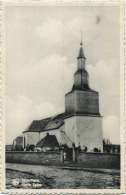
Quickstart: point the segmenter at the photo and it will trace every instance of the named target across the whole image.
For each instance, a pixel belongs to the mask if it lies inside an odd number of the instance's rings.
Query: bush
[[[95,152],[99,152],[98,148],[94,148],[93,151]]]
[[[26,151],[34,151],[35,146],[33,145],[27,145],[26,147]]]
[[[15,145],[14,150],[17,151],[23,151],[23,147],[20,145]]]

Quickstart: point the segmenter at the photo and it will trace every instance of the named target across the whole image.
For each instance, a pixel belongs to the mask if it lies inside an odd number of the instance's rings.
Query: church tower
[[[79,53],[77,59],[77,70],[74,75],[74,83],[71,91],[65,95],[65,132],[75,145],[76,147],[80,145],[82,149],[86,147],[87,147],[88,151],[89,152],[93,151],[94,148],[96,148],[102,151],[103,151],[103,147],[102,126],[102,117],[100,116],[99,109],[99,96],[98,92],[95,91],[90,88],[89,83],[89,76],[85,66],[86,62],[86,58],[83,49],[83,44],[81,40]]]

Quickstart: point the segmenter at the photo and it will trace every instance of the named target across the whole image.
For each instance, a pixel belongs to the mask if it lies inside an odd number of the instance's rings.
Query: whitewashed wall
[[[75,143],[75,139],[76,131],[75,133],[76,129],[76,117],[72,117],[68,118],[64,120],[65,122],[65,132],[67,136],[68,136],[71,141],[72,142],[68,141],[67,144],[70,148],[71,146],[71,142]]]
[[[47,134],[48,132],[49,134],[50,135],[55,135],[59,144],[64,144],[65,142],[64,133],[62,133],[64,130],[64,125],[62,126],[58,129],[46,131],[40,133],[40,139],[43,139]]]
[[[75,116],[65,119],[65,129],[66,133],[69,137],[75,144],[77,146],[79,146],[79,142],[82,149],[84,146],[88,148],[88,152],[92,151],[95,148],[97,148],[103,151],[103,145],[102,128],[102,118],[98,117],[84,116]]]
[[[34,144],[35,146],[36,144],[40,139],[40,134],[37,132],[26,132],[25,134],[24,132],[25,141],[25,145],[29,144],[30,145]]]

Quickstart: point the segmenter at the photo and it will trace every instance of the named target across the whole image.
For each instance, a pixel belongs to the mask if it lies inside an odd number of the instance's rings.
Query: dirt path
[[[10,164],[8,163],[6,167],[7,168],[6,175],[7,181],[6,179],[6,184],[7,188],[25,188],[29,189],[33,188],[54,189],[54,188],[61,189],[104,189],[110,188],[111,189],[116,189],[120,187],[120,174],[119,170],[101,169],[90,169],[82,170],[84,169],[76,170],[73,166],[72,168],[66,167],[66,168],[42,166],[38,165],[32,165],[14,164]],[[28,185],[22,185],[23,179],[28,180]],[[16,180],[20,183],[16,186],[12,184],[15,182],[15,181]]]

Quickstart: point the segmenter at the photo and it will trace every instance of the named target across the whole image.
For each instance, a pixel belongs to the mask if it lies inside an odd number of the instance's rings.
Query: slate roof
[[[79,53],[77,59],[81,58],[85,58],[86,60],[84,53],[82,46],[79,51]]]
[[[55,147],[59,147],[59,143],[58,142],[55,135],[49,135],[47,132],[47,135],[37,143],[35,147],[51,147],[49,148]]]
[[[28,132],[39,132],[46,131],[50,130],[57,129],[63,125],[64,123],[64,122],[63,118],[65,114],[64,113],[60,113],[62,114],[59,114],[55,116],[40,120],[34,120],[23,133]]]
[[[63,118],[65,114],[63,113],[58,115],[57,115],[51,118],[50,122],[49,120],[48,122],[44,128],[43,127],[43,131],[49,130],[56,129],[63,125],[64,123],[64,122]]]

